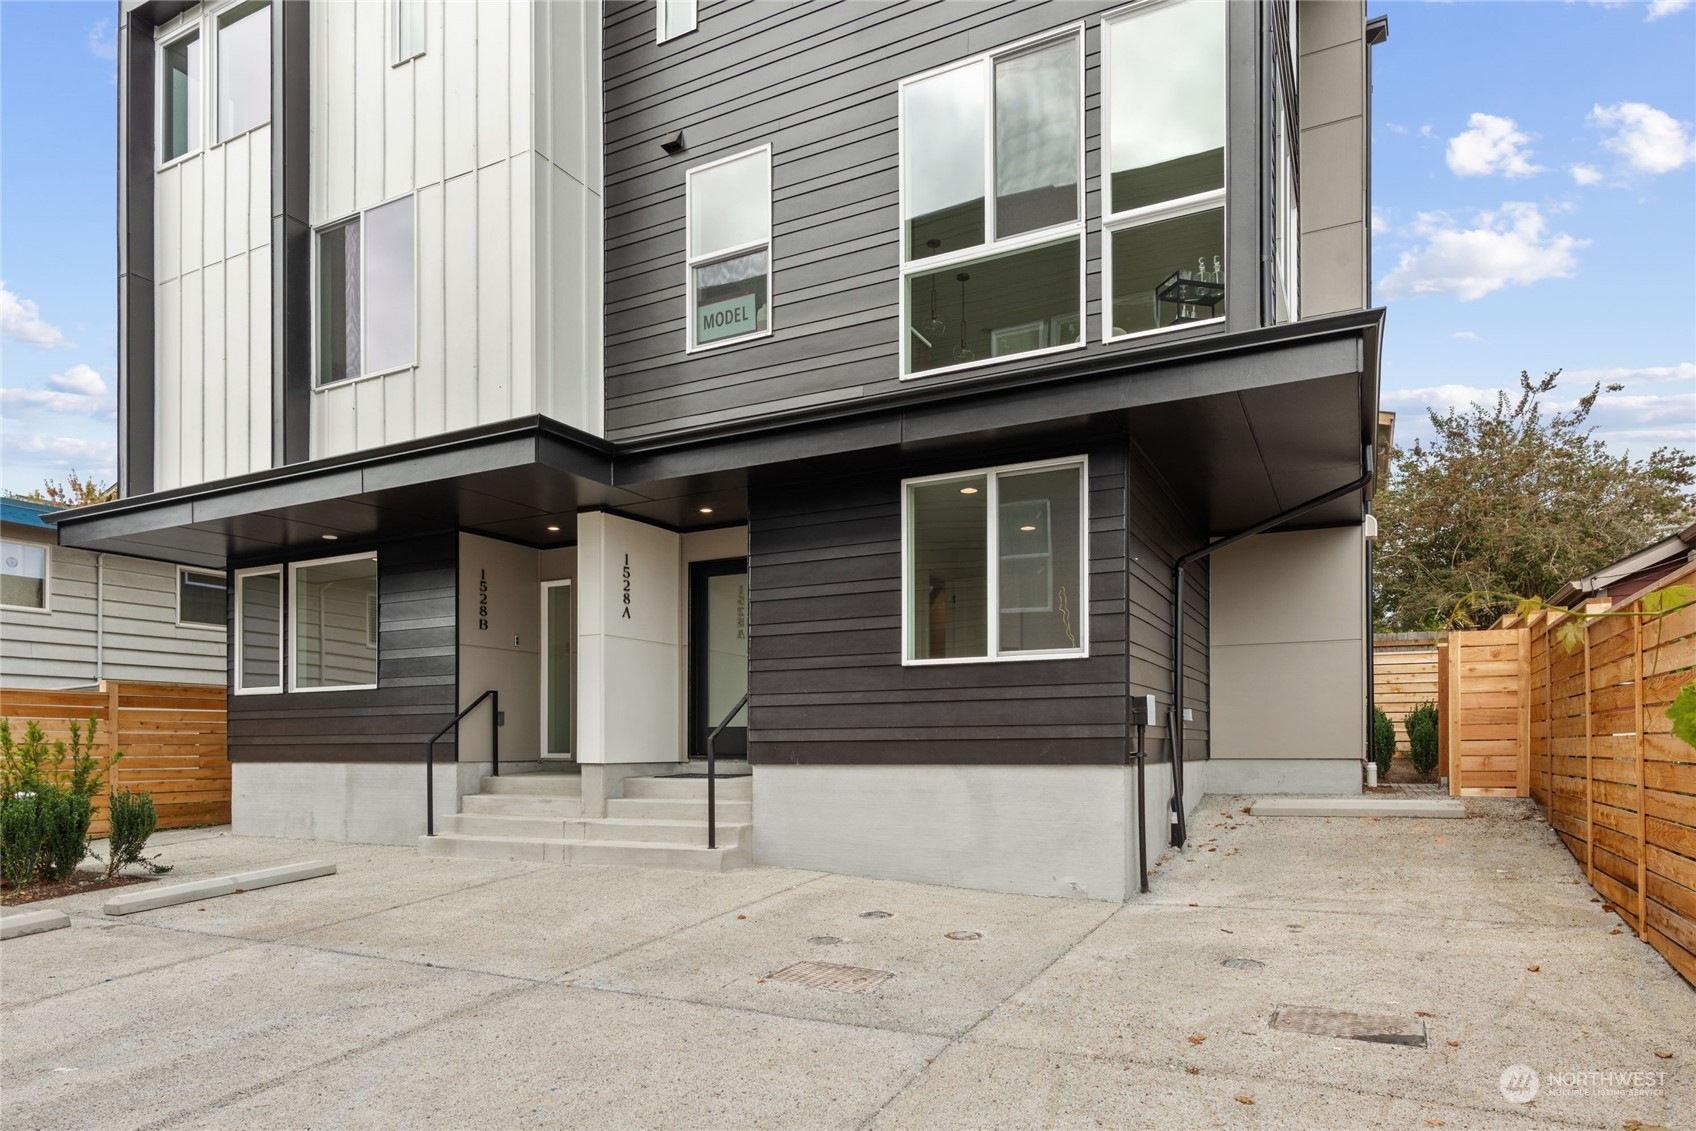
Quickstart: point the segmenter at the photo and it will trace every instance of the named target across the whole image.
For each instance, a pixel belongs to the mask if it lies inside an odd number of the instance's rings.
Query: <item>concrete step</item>
[[[719,872],[751,864],[751,851],[746,844],[709,850],[702,845],[669,844],[642,842],[597,841],[570,844],[567,858],[571,864],[606,866],[645,866],[709,872]]]
[[[673,798],[705,800],[707,785],[706,778],[689,778],[674,776],[625,778],[622,783],[622,797],[627,798]],[[717,796],[719,800],[752,801],[752,779],[750,775],[739,775],[731,778],[721,778],[717,783]]]
[[[555,797],[581,797],[581,776],[577,774],[533,772],[498,776],[484,776],[480,783],[480,792],[484,794]]]
[[[574,817],[511,815],[506,813],[477,813],[473,812],[448,816],[438,823],[438,831],[464,835],[546,839],[585,839],[584,821]]]
[[[669,798],[627,797],[608,799],[606,816],[614,818],[674,820],[706,822],[707,804],[704,798]],[[720,823],[747,823],[752,821],[752,803],[747,800],[728,800],[722,796],[717,801],[717,818]]]
[[[530,816],[568,819],[580,816],[582,803],[579,797],[530,796],[511,794],[472,794],[464,797],[461,802],[462,812],[507,816]]]
[[[582,839],[599,842],[608,841],[657,843],[706,846],[707,830],[705,822],[608,818],[583,821],[586,835]],[[721,822],[718,826],[718,842],[722,847],[747,842],[751,824]]]
[[[508,860],[540,862],[563,859],[567,841],[555,839],[439,833],[436,837],[419,837],[419,848],[422,856],[430,858]]]

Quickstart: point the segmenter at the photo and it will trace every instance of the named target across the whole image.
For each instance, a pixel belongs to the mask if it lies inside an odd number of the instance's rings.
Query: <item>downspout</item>
[[[103,650],[104,620],[104,563],[107,553],[96,553],[96,584],[94,681],[97,687],[104,678]]]
[[[1363,746],[1363,761],[1376,768],[1373,748],[1375,725],[1375,644],[1374,640],[1375,606],[1373,581],[1375,540],[1370,529],[1365,540],[1365,625],[1364,629],[1365,653],[1364,657],[1366,722]],[[1365,508],[1369,524],[1375,523],[1372,513],[1372,503],[1367,501]]]
[[[1173,712],[1171,749],[1173,762],[1173,820],[1171,845],[1181,848],[1187,838],[1183,798],[1184,752],[1184,645],[1183,614],[1185,591],[1185,571],[1187,566],[1216,552],[1287,522],[1300,515],[1365,487],[1375,476],[1375,445],[1369,441],[1363,445],[1363,473],[1357,479],[1281,512],[1255,525],[1196,549],[1180,557],[1173,567],[1173,633]]]
[[[1124,734],[1125,760],[1128,765],[1134,757],[1136,766],[1135,791],[1138,874],[1139,891],[1144,894],[1150,893],[1147,838],[1146,783],[1146,745],[1144,728],[1136,728],[1138,737],[1134,747],[1132,742],[1133,718],[1130,664],[1130,647],[1132,623],[1130,594],[1131,580],[1129,474],[1128,469],[1124,481],[1122,513],[1124,517],[1123,576],[1125,669],[1124,676]]]

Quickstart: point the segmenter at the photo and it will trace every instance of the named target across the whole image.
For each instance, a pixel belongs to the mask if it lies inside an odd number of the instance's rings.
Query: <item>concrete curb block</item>
[[[47,910],[13,911],[0,916],[0,941],[69,927],[71,923],[70,917],[62,911],[46,909]]]
[[[1273,798],[1257,801],[1250,807],[1253,816],[1364,817],[1463,819],[1467,816],[1464,803],[1457,799],[1443,799],[1334,797],[1330,798]]]
[[[116,916],[155,909],[333,874],[338,870],[334,862],[310,861],[178,884],[156,889],[114,895],[102,904],[104,914]]]

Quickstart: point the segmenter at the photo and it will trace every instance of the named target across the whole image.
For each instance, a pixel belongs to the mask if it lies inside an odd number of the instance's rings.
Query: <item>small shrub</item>
[[[21,887],[32,881],[37,873],[45,840],[38,808],[38,795],[31,791],[14,791],[0,796],[0,877],[15,887]]]
[[[106,878],[115,878],[122,868],[130,864],[140,864],[153,874],[165,874],[172,866],[155,864],[156,858],[144,857],[144,849],[157,824],[156,808],[150,795],[125,789],[109,794],[109,852],[106,861]]]
[[[1439,761],[1439,717],[1436,705],[1430,701],[1419,705],[1408,714],[1405,723],[1409,744],[1409,757],[1415,770],[1422,780],[1429,780]]]
[[[1393,723],[1381,708],[1374,707],[1372,742],[1373,758],[1377,765],[1379,782],[1387,781],[1395,751],[1395,733]]]
[[[38,878],[47,881],[69,879],[88,851],[93,798],[104,785],[108,770],[123,755],[116,753],[105,764],[93,754],[99,721],[89,718],[86,731],[78,721],[70,722],[70,742],[49,741],[37,722],[27,722],[21,742],[14,738],[8,721],[0,719],[0,871],[7,881],[20,888]]]
[[[92,817],[92,808],[89,799],[66,790],[52,790],[42,796],[38,809],[43,835],[38,872],[46,882],[69,880],[88,853],[89,844],[88,833]]]

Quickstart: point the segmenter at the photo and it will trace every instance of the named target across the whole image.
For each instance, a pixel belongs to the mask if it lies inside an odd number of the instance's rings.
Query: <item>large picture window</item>
[[[414,198],[408,195],[316,232],[316,266],[317,382],[321,386],[357,377],[395,371],[414,365],[416,345]]]
[[[283,580],[281,566],[239,571],[235,576],[236,591],[235,672],[237,693],[277,693],[283,691]]]
[[[687,174],[687,206],[689,350],[725,344],[770,334],[771,214],[771,151],[769,146],[692,169]]]
[[[1083,277],[1082,35],[1076,29],[903,82],[901,90],[903,377],[1082,343]]]
[[[216,114],[217,139],[221,142],[268,122],[271,116],[271,14],[267,0],[252,0],[235,6],[217,16],[216,64],[217,78]]]
[[[160,49],[158,149],[160,164],[172,161],[199,149],[201,120],[200,99],[201,58],[199,32],[192,32],[164,44]]]
[[[290,601],[292,690],[301,691],[376,687],[377,683],[378,632],[373,622],[378,588],[377,555],[359,554],[290,565]]]
[[[911,663],[1079,656],[1087,654],[1087,466],[1079,458],[911,480],[903,484],[905,661]]]
[[[1103,337],[1109,340],[1225,317],[1226,24],[1229,5],[1208,0],[1153,0],[1103,24],[1105,221],[1107,314]]]
[[[50,547],[24,542],[7,540],[0,543],[0,605],[11,608],[46,611],[49,606],[49,571]]]

